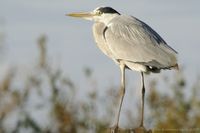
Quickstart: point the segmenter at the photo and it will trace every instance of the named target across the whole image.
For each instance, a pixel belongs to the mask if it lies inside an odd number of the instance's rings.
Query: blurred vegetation
[[[89,92],[84,98],[80,98],[80,93],[77,93],[82,90],[75,82],[71,80],[69,76],[65,75],[61,69],[52,67],[47,54],[47,37],[43,35],[38,40],[39,57],[37,63],[27,72],[22,70],[24,68],[14,68],[7,72],[2,79],[0,83],[0,133],[27,133],[31,132],[38,133],[53,133],[57,132],[62,133],[103,133],[108,132],[108,128],[114,117],[114,114],[117,104],[118,89],[111,85],[103,95],[98,93],[95,91],[97,86],[91,86],[93,91]],[[153,132],[166,132],[162,129],[175,129],[178,133],[178,129],[197,129],[191,132],[200,132],[200,120],[200,82],[199,77],[189,89],[182,71],[178,75],[174,76],[172,80],[164,79],[166,88],[168,88],[170,93],[161,93],[157,88],[157,81],[155,80],[150,81],[150,90],[146,100],[148,107],[146,108],[148,111],[147,121],[153,126],[151,128]],[[89,67],[84,69],[85,77],[91,84],[95,80],[92,75],[92,71]],[[126,115],[129,118],[134,118],[130,113]],[[23,75],[19,75],[19,71],[23,71]],[[133,124],[131,125],[138,126]]]
[[[150,119],[154,120],[155,124],[154,129],[158,129],[158,131],[161,129],[165,129],[172,132],[173,130],[178,132],[184,132],[195,133],[199,133],[200,131],[200,81],[199,77],[194,83],[192,87],[190,88],[187,87],[187,82],[183,75],[183,72],[180,72],[179,74],[175,76],[172,83],[169,83],[167,79],[165,83],[165,84],[171,93],[170,95],[159,93],[156,88],[156,81],[151,81],[151,85],[150,86],[151,90],[147,100],[150,111],[151,117]]]

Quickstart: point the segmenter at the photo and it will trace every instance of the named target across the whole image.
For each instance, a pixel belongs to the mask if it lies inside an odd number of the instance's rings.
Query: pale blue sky
[[[38,54],[37,43],[37,39],[40,35],[44,34],[48,36],[48,47],[49,61],[51,61],[54,66],[60,66],[64,70],[65,74],[70,76],[80,86],[84,88],[88,83],[83,77],[83,67],[90,67],[94,70],[94,74],[100,85],[103,88],[111,84],[119,85],[119,69],[114,63],[99,51],[93,39],[91,30],[92,22],[88,22],[84,20],[76,19],[64,16],[67,13],[78,11],[89,11],[99,6],[111,6],[120,12],[124,14],[132,15],[140,19],[148,24],[160,34],[168,44],[179,52],[179,64],[185,68],[185,74],[191,82],[193,81],[197,74],[200,74],[199,68],[200,64],[200,25],[200,7],[199,9],[200,1],[198,0],[122,0],[124,1],[108,0],[97,1],[91,0],[39,0],[0,0],[0,31],[4,32],[6,36],[5,44],[6,52],[4,56],[4,60],[0,61],[0,72],[14,65],[20,69],[22,74],[29,71],[35,64]],[[129,86],[135,86],[140,87],[139,73],[128,71],[128,82]],[[167,75],[172,76],[176,73],[173,71],[162,72],[162,75]],[[158,73],[147,77],[153,77],[159,79],[160,75]],[[4,20],[5,24],[1,24]]]
[[[93,41],[91,29],[92,23],[83,20],[71,18],[64,16],[65,13],[77,11],[85,11],[92,10],[98,6],[104,5],[113,7],[120,12],[125,14],[129,14],[137,17],[148,24],[158,32],[164,39],[171,46],[179,52],[180,64],[184,66],[193,78],[199,72],[200,58],[199,60],[200,26],[200,7],[199,9],[200,2],[197,0],[186,1],[179,0],[173,1],[175,0],[130,0],[116,1],[112,0],[108,1],[104,0],[103,1],[85,0],[84,1],[54,0],[1,0],[0,7],[0,18],[5,21],[5,25],[2,25],[6,35],[6,40],[5,44],[7,49],[6,57],[6,61],[0,63],[5,64],[17,64],[21,67],[28,67],[33,64],[37,56],[37,50],[36,39],[42,34],[46,34],[49,38],[48,43],[49,53],[51,61],[65,69],[66,73],[68,74],[78,81],[81,80],[80,73],[82,73],[83,67],[88,66],[93,68],[96,76],[100,79],[104,77],[111,79],[118,80],[118,69],[116,65],[99,51],[95,45],[94,41]],[[133,77],[136,77],[133,72]]]

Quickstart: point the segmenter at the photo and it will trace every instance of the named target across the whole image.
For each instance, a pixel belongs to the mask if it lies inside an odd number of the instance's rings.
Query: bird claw
[[[110,128],[110,133],[118,133],[118,131],[119,127],[117,125]]]

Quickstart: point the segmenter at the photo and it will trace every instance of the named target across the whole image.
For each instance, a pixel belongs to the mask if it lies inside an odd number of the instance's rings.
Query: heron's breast
[[[106,55],[111,58],[113,58],[112,55],[112,54],[108,46],[108,44],[107,44],[103,35],[104,30],[106,26],[102,23],[95,23],[93,26],[93,34],[95,41],[96,42],[99,49]]]

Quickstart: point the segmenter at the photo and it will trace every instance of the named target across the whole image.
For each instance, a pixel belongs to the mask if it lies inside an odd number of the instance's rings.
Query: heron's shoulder
[[[132,16],[126,15],[119,15],[117,16],[110,21],[110,23],[115,24],[130,25],[141,25],[141,21],[138,19]]]
[[[147,44],[156,45],[160,47],[163,47],[163,49],[167,49],[174,52],[175,53],[177,53],[173,48],[168,45],[160,35],[147,24],[144,22],[135,17],[126,15],[120,15],[111,20],[110,24],[108,25],[114,34],[118,34],[125,37],[127,40],[131,40],[133,41],[137,40],[141,45],[142,43]]]

